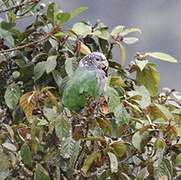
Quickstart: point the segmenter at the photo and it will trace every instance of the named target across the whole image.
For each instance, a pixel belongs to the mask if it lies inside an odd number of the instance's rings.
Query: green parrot
[[[90,54],[81,59],[78,65],[78,67],[74,73],[68,80],[65,85],[62,97],[62,102],[65,107],[74,109],[77,112],[81,110],[85,105],[87,101],[88,95],[91,95],[96,99],[100,96],[104,89],[105,83],[105,74],[104,69],[108,69],[108,62],[106,58],[102,53],[98,52],[94,52]]]

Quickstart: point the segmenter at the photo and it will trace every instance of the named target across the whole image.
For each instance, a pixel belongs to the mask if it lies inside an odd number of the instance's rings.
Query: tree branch
[[[31,42],[24,45],[18,46],[14,48],[3,50],[0,51],[0,53],[7,53],[18,50],[31,46],[39,43],[49,38],[54,32],[55,31],[53,31],[49,33],[42,38],[36,41]]]
[[[9,8],[5,9],[1,9],[0,12],[1,13],[15,9],[17,9],[23,6],[27,5],[31,3],[35,3],[41,1],[39,0],[27,0],[27,1],[22,3],[15,6],[13,6]]]

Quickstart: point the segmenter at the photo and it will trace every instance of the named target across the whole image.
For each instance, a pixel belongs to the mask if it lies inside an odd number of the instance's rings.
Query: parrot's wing
[[[87,100],[89,94],[93,96],[95,99],[99,96],[100,80],[100,79],[96,71],[89,71],[85,69],[81,68],[78,68],[75,72],[73,76],[71,77],[70,78],[66,84],[63,94],[62,101],[63,99],[63,103],[66,107],[74,109],[75,111],[79,111],[82,107],[83,108]]]

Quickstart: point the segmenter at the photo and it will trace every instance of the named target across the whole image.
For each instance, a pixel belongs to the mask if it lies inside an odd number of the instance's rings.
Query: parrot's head
[[[102,53],[98,52],[94,52],[84,57],[79,63],[79,67],[82,67],[88,69],[100,69],[105,70],[107,69],[109,64],[108,63],[107,59],[106,58]]]

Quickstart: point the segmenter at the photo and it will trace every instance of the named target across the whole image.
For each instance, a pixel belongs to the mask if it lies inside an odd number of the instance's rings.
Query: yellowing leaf
[[[32,118],[32,113],[36,105],[39,98],[39,92],[35,91],[33,92],[29,92],[25,93],[22,97],[21,95],[20,101],[20,105],[22,108],[25,114],[28,121],[30,121]]]
[[[169,62],[176,63],[177,63],[177,60],[173,57],[165,53],[159,52],[149,52],[144,55],[146,55],[157,59]]]
[[[165,140],[164,142],[162,139],[158,139],[155,144],[156,145],[156,149],[160,149],[158,148],[164,149],[166,146]]]
[[[140,133],[138,130],[132,137],[132,143],[135,148],[140,152],[142,152],[144,148],[144,147],[147,143],[148,142],[148,138],[150,138],[149,134],[146,130],[143,134],[140,135]]]
[[[167,121],[169,121],[172,117],[173,119],[173,116],[171,112],[170,112],[168,108],[163,105],[157,104],[155,102],[155,105],[158,109],[160,112],[160,116]]]
[[[85,161],[82,168],[80,169],[82,170],[84,174],[86,174],[88,170],[92,163],[101,157],[101,155],[99,151],[96,151],[94,152],[89,156],[88,157]]]
[[[112,126],[110,121],[108,119],[104,118],[105,119],[99,118],[97,118],[97,123],[98,121],[99,126],[103,131],[104,133],[110,135],[112,130]],[[106,109],[108,113],[108,106],[106,106],[107,108]]]
[[[121,43],[117,42],[116,42],[118,45],[120,49],[121,61],[121,65],[124,66],[126,57],[125,49],[122,45]]]
[[[122,157],[126,151],[127,149],[126,145],[122,143],[117,141],[118,142],[113,142],[115,143],[111,144],[111,147],[113,147],[115,155],[119,157]]]
[[[80,43],[80,52],[86,55],[90,54],[92,52],[90,50],[83,42],[79,41]]]
[[[58,103],[55,96],[49,91],[47,89],[46,93],[47,92],[48,97],[50,100],[56,107],[59,112],[62,112],[62,108],[61,107]]]
[[[116,86],[127,87],[127,86],[124,81],[125,80],[121,80],[123,79],[119,76],[112,76],[110,80],[110,86]]]
[[[175,135],[175,136],[179,136],[180,132],[179,134],[179,129],[177,127],[173,126],[169,127],[171,128]]]
[[[158,94],[158,88],[160,80],[160,77],[159,72],[152,67],[150,66],[146,66],[148,67],[145,67],[141,72],[140,69],[137,69],[136,80],[139,85],[144,85],[151,94],[153,96],[159,95]]]

